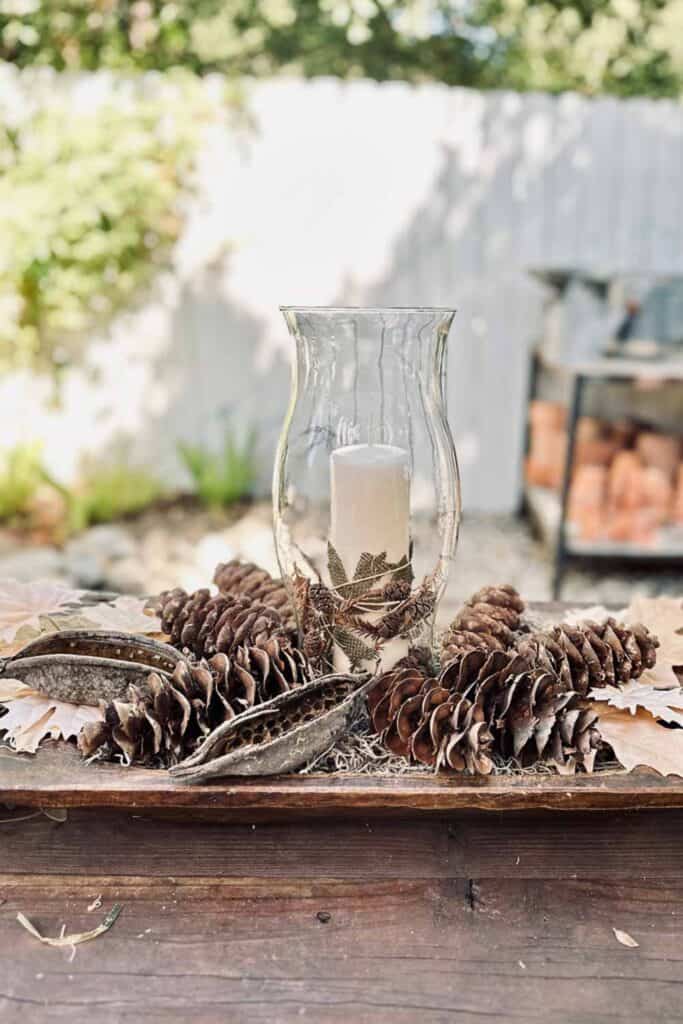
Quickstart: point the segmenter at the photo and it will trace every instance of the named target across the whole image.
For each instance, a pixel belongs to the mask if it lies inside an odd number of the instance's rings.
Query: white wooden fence
[[[227,410],[260,427],[265,482],[288,392],[289,341],[277,308],[279,303],[382,304],[454,304],[459,309],[452,335],[449,380],[449,412],[460,455],[465,507],[504,512],[516,506],[519,490],[529,346],[538,333],[544,292],[528,268],[571,267],[610,272],[683,273],[683,108],[676,103],[478,92],[437,86],[280,80],[253,85],[248,96],[254,128],[239,131],[218,120],[210,129],[200,161],[198,190],[172,272],[145,306],[120,318],[107,335],[93,341],[82,367],[69,373],[62,413],[46,410],[35,380],[14,377],[0,385],[0,427],[5,440],[15,431],[44,433],[50,456],[68,472],[80,447],[100,449],[122,438],[133,437],[137,452],[177,476],[176,443],[179,438],[208,441],[218,433],[221,414]]]

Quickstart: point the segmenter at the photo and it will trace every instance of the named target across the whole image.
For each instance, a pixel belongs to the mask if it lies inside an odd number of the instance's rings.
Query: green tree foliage
[[[7,77],[0,102],[0,364],[50,366],[65,359],[71,345],[108,318],[146,282],[165,259],[181,225],[178,202],[185,173],[190,165],[197,128],[197,96],[175,88],[167,100],[138,98],[130,90],[101,103],[65,96],[63,92],[33,97],[28,87],[11,94]],[[26,109],[17,109],[16,99],[23,94]]]
[[[230,75],[268,75],[282,71],[306,75],[365,76],[376,79],[434,80],[448,83],[527,89],[606,91],[624,95],[680,95],[683,81],[683,0],[583,0],[567,3],[556,0],[228,0],[0,0],[0,58],[20,65],[47,64],[60,69],[166,69],[180,65],[200,74],[215,70]]]
[[[499,75],[504,85],[520,89],[530,88],[557,91],[569,89],[587,93],[607,92],[622,95],[679,96],[683,90],[683,0],[585,0],[579,3],[564,3],[559,0],[483,0],[476,12],[476,22],[491,31],[491,51],[487,76],[493,84]]]

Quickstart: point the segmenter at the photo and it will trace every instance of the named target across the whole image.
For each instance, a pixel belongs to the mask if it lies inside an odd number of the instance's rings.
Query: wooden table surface
[[[0,839],[0,1021],[4,1022],[83,1021],[314,1022],[569,1021],[680,1021],[683,1017],[683,814],[682,810],[486,812],[343,819],[335,815],[280,823],[227,823],[215,820],[220,811],[137,811],[72,809],[47,811],[3,810]],[[17,924],[20,910],[46,935],[89,930],[116,901],[124,908],[110,932],[71,951],[42,945]],[[628,949],[615,940],[613,927],[629,933],[640,945]],[[99,896],[103,908],[87,910]]]
[[[173,786],[162,773],[88,768],[48,750],[32,761],[0,754],[0,1024],[151,1022],[206,1024],[295,1021],[400,1024],[535,1022],[603,1024],[683,1021],[683,780],[646,776],[465,780],[282,779],[192,788]],[[88,931],[116,902],[124,908],[109,932],[74,949],[45,946],[19,926],[15,916],[21,911],[46,935]],[[639,947],[627,948],[615,938],[614,928],[633,936]]]

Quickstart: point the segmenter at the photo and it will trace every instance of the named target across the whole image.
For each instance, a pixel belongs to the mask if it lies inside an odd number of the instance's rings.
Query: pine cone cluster
[[[517,639],[516,650],[534,665],[556,673],[565,685],[584,695],[592,688],[625,683],[640,676],[645,669],[653,667],[656,661],[656,651],[660,641],[641,624],[629,628],[610,617],[605,623],[586,622],[575,626],[561,624],[546,632],[534,633]]]
[[[520,629],[525,605],[517,591],[511,585],[498,585],[483,588],[473,595],[458,612],[442,638],[441,653],[443,664],[470,650],[506,650],[513,646],[517,633]]]
[[[265,570],[252,563],[234,559],[228,562],[219,564],[215,570],[213,581],[222,595],[230,597],[249,597],[252,601],[267,605],[275,609],[279,612],[286,629],[294,631],[296,627],[293,608],[283,580],[274,578]]]
[[[219,652],[230,654],[239,646],[262,646],[270,637],[289,638],[289,632],[279,611],[275,608],[249,596],[211,596],[209,589],[201,589],[189,594],[182,589],[178,588],[160,594],[157,607],[164,633],[170,636],[173,645],[199,658],[210,657]]]
[[[209,732],[246,709],[305,683],[311,678],[310,669],[300,651],[271,637],[262,647],[238,647],[232,656],[220,652],[207,660],[179,663],[171,678],[151,672],[145,690],[131,686],[126,701],[115,701],[103,707],[104,721],[86,724],[79,737],[79,748],[84,756],[91,756],[102,749],[110,759],[119,756],[127,763],[152,764],[167,766],[177,763],[192,752]]]
[[[579,695],[565,685],[555,672],[533,666],[519,654],[497,651],[472,650],[453,659],[437,679],[416,668],[399,669],[382,674],[368,697],[368,706],[374,728],[389,750],[440,770],[489,775],[494,766],[493,754],[529,765],[543,759],[564,767],[570,761],[591,769],[600,740],[596,714],[582,708]]]

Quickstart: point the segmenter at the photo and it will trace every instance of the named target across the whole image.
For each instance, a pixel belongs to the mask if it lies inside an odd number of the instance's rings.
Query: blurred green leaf
[[[230,431],[226,432],[221,451],[214,452],[202,447],[179,443],[178,450],[182,460],[193,480],[195,490],[202,502],[212,507],[227,506],[249,496],[253,487],[256,475],[255,455],[256,439],[256,431],[250,430],[243,442],[238,442]]]
[[[0,284],[0,366],[52,365],[57,351],[67,353],[127,301],[164,264],[181,227],[179,200],[192,164],[202,114],[206,112],[198,88],[174,89],[167,98],[152,100],[124,93],[83,112],[59,96],[21,118],[18,130],[5,128],[8,118],[0,119]]]
[[[0,453],[0,522],[13,522],[25,515],[43,480],[41,446],[36,443],[24,443]]]

